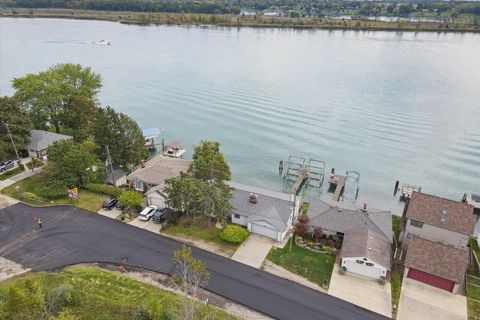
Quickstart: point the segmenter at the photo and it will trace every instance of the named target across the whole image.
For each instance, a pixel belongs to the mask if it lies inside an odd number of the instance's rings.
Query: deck
[[[302,184],[308,177],[308,175],[309,171],[307,169],[304,169],[300,170],[299,174],[290,191],[291,194],[297,194],[298,190]]]
[[[332,199],[335,201],[339,201],[339,199],[343,191],[344,190],[346,177],[344,176],[338,175],[336,175],[329,180],[330,185],[336,185],[336,188],[333,194]]]

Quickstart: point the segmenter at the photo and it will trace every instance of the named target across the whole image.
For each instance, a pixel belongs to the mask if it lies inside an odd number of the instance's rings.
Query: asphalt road
[[[144,268],[154,271],[168,274],[172,267],[172,252],[183,244],[136,227],[76,208],[64,206],[36,208],[23,204],[17,204],[0,210],[0,255],[37,271],[42,271],[73,264],[94,262],[117,263]],[[193,255],[205,263],[211,273],[211,279],[206,289],[277,319],[336,319],[349,320],[354,319],[365,320],[388,319],[383,316],[336,298],[290,281],[197,248],[192,248]],[[35,215],[43,220],[43,228],[39,229],[34,220]]]

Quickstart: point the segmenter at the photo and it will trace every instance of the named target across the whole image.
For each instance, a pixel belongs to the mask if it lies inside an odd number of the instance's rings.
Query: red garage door
[[[407,277],[416,280],[430,285],[447,291],[452,292],[454,288],[455,283],[453,281],[442,278],[416,269],[410,268]]]

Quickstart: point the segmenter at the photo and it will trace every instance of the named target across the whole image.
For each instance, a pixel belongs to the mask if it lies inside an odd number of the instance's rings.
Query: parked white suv
[[[158,209],[158,207],[153,205],[150,205],[141,211],[139,215],[139,219],[143,221],[147,221],[150,220]]]

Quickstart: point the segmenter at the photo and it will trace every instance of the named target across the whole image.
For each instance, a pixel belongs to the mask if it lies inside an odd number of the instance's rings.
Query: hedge
[[[91,183],[85,185],[84,189],[97,193],[105,194],[106,195],[111,196],[115,196],[115,197],[119,195],[120,191],[115,189],[115,187],[110,185]]]
[[[228,242],[235,243],[241,243],[249,236],[249,232],[244,228],[240,226],[231,224],[228,224],[221,230],[219,234],[221,239]]]

